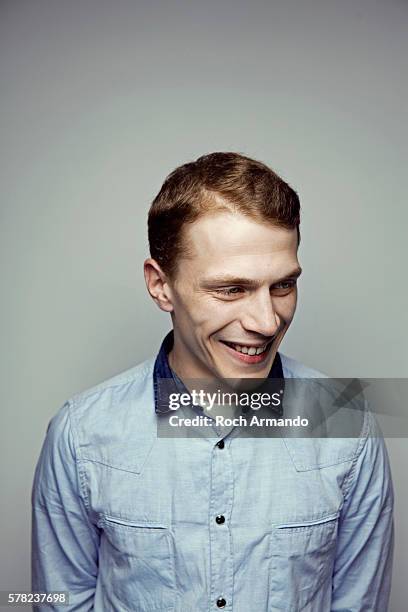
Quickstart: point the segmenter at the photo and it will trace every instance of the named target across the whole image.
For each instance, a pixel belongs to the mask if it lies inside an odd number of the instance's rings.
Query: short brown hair
[[[174,277],[179,256],[187,251],[182,243],[182,230],[184,225],[192,223],[205,213],[226,210],[243,214],[253,219],[289,229],[297,228],[299,242],[300,205],[297,193],[269,167],[258,161],[234,152],[215,152],[200,157],[195,161],[179,166],[167,176],[159,192],[153,201],[148,214],[148,235],[151,257],[155,259],[169,277]]]

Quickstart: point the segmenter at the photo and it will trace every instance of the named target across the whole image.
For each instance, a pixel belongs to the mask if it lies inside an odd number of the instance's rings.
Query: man
[[[151,257],[144,262],[147,289],[159,308],[171,314],[173,329],[163,342],[158,356],[68,400],[51,421],[35,474],[32,494],[33,514],[33,589],[37,591],[67,591],[71,600],[66,610],[198,612],[221,609],[230,611],[385,612],[388,604],[393,544],[393,492],[386,449],[371,414],[366,410],[357,437],[332,439],[240,436],[238,427],[208,427],[208,435],[161,437],[157,435],[158,421],[171,412],[160,391],[163,380],[173,381],[177,389],[186,390],[191,379],[280,379],[311,378],[323,376],[277,351],[294,315],[297,299],[299,224],[299,201],[295,192],[266,165],[235,153],[212,153],[180,167],[168,176],[149,211],[149,238]],[[182,413],[192,416],[204,411],[203,406],[189,405]]]

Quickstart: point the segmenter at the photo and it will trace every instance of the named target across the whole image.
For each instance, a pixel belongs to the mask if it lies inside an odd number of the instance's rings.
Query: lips
[[[275,337],[267,343],[259,346],[247,345],[226,341],[221,341],[221,342],[230,355],[242,362],[250,364],[262,363],[268,357],[270,348]]]
[[[264,345],[255,347],[255,346],[237,344],[225,341],[225,343],[236,351],[243,354],[254,355],[258,355],[263,353],[267,348],[269,343],[265,343]]]

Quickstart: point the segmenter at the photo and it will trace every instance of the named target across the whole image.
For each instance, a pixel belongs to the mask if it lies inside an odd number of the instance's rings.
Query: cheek
[[[286,322],[290,323],[295,313],[297,301],[297,293],[294,293],[279,301],[279,302],[276,306],[276,311]]]
[[[179,321],[188,319],[194,326],[216,331],[218,329],[239,316],[239,305],[231,303],[223,303],[205,294],[192,292],[180,294],[174,297],[175,314]]]
[[[216,327],[217,323],[220,319],[220,313],[209,300],[202,296],[198,296],[194,294],[187,294],[189,295],[178,296],[174,303],[175,309],[175,316],[179,326],[183,327],[188,334],[197,335],[208,335]]]

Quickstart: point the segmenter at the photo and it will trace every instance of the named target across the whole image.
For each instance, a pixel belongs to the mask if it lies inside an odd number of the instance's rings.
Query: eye
[[[289,290],[295,286],[297,281],[295,280],[297,279],[288,279],[275,284],[272,288],[274,290]]]
[[[234,286],[232,287],[227,287],[216,289],[215,292],[222,295],[231,296],[237,295],[243,291],[242,287]]]

